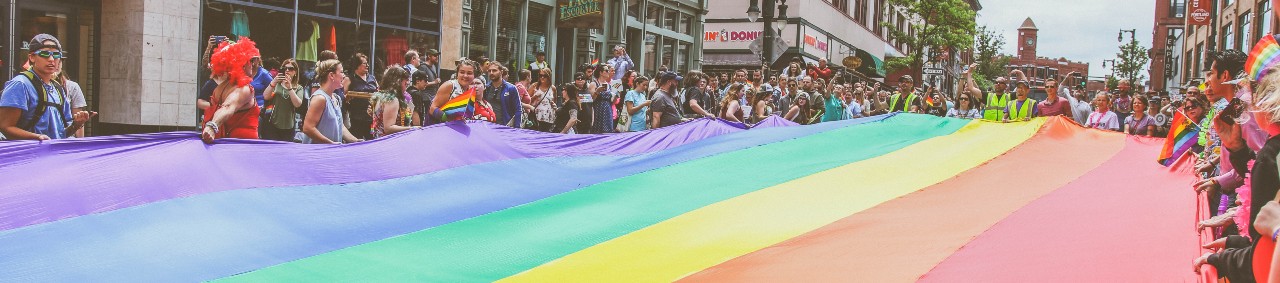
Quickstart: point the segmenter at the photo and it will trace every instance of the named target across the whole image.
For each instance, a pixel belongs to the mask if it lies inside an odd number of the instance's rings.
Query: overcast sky
[[[1136,29],[1137,40],[1145,47],[1151,47],[1155,3],[1150,0],[979,0],[984,9],[978,12],[977,25],[983,25],[1004,35],[1006,43],[1003,53],[1016,54],[1017,29],[1026,18],[1030,17],[1039,29],[1037,55],[1050,58],[1065,57],[1070,60],[1090,63],[1090,76],[1102,76],[1110,72],[1102,67],[1102,60],[1114,59],[1119,50],[1116,39],[1120,29]],[[1125,36],[1126,43],[1129,36],[1126,31]]]

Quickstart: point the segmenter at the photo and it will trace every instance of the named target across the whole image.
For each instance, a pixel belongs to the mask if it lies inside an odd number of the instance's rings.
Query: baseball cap
[[[673,79],[677,81],[678,82],[683,80],[683,77],[673,72],[663,72],[658,76],[658,80],[661,81],[665,81]]]
[[[42,33],[37,35],[30,40],[26,49],[29,51],[32,51],[41,49],[51,47],[55,48],[61,51],[63,50],[61,46],[60,41],[55,37],[51,35]],[[51,41],[54,43],[51,45],[47,45],[43,43],[46,41]]]
[[[437,56],[441,53],[438,50],[434,49],[429,49],[424,52],[428,55],[432,55]]]
[[[902,75],[898,80],[899,82],[908,81],[914,81],[913,77],[912,77],[909,75]]]

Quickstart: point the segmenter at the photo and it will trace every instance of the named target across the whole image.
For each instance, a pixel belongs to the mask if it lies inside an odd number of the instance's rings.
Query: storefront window
[[[529,13],[527,25],[527,34],[525,52],[526,62],[520,67],[527,68],[527,63],[536,60],[535,53],[541,51],[547,51],[548,38],[547,37],[548,32],[547,28],[549,23],[550,7],[531,3],[529,9]]]
[[[361,11],[360,1],[352,1],[348,0],[344,1],[338,0],[339,8],[338,15],[345,18],[356,19]]]
[[[317,13],[327,15],[334,15],[336,11],[337,4],[337,0],[317,0],[313,1],[299,1],[299,10],[309,12]]]
[[[440,14],[441,12],[438,0],[430,0],[428,1],[413,1],[411,10],[412,16],[409,25],[410,28],[430,31],[440,31]]]
[[[674,60],[676,48],[675,49],[676,41],[669,38],[662,38],[663,42],[662,59],[662,65],[667,66],[669,70],[674,70],[675,68]]]
[[[499,7],[499,15],[497,21],[498,25],[497,36],[497,42],[493,47],[496,51],[496,55],[493,59],[509,67],[515,66],[514,61],[517,59],[519,44],[520,27],[525,23],[520,22],[521,7],[524,1],[508,0],[501,0]]]
[[[469,39],[470,44],[467,48],[465,55],[474,59],[487,54],[491,47],[489,40],[489,32],[490,22],[487,16],[490,8],[489,1],[472,1],[472,7],[470,23],[471,31]]]
[[[682,73],[687,73],[689,70],[691,56],[691,44],[686,42],[679,43],[678,57],[676,67]]]
[[[380,23],[384,23],[399,26],[409,26],[409,15],[410,9],[408,0],[379,0],[377,8],[377,21]]]
[[[644,41],[644,51],[643,49],[644,57],[644,69],[652,75],[656,74],[657,68],[656,64],[657,60],[657,39],[656,35],[652,34],[646,34]]]

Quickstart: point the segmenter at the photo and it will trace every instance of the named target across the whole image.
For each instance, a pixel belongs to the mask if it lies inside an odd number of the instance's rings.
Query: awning
[[[884,68],[884,64],[882,60],[861,49],[857,49],[854,55],[842,58],[839,63],[845,67],[853,69],[862,74],[870,78],[882,78],[885,76],[886,72]]]

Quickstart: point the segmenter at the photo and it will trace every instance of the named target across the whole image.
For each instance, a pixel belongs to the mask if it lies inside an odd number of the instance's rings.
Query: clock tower
[[[1037,58],[1036,47],[1038,44],[1037,32],[1038,30],[1031,18],[1027,18],[1018,30],[1017,50],[1019,59],[1028,60],[1033,60]]]

